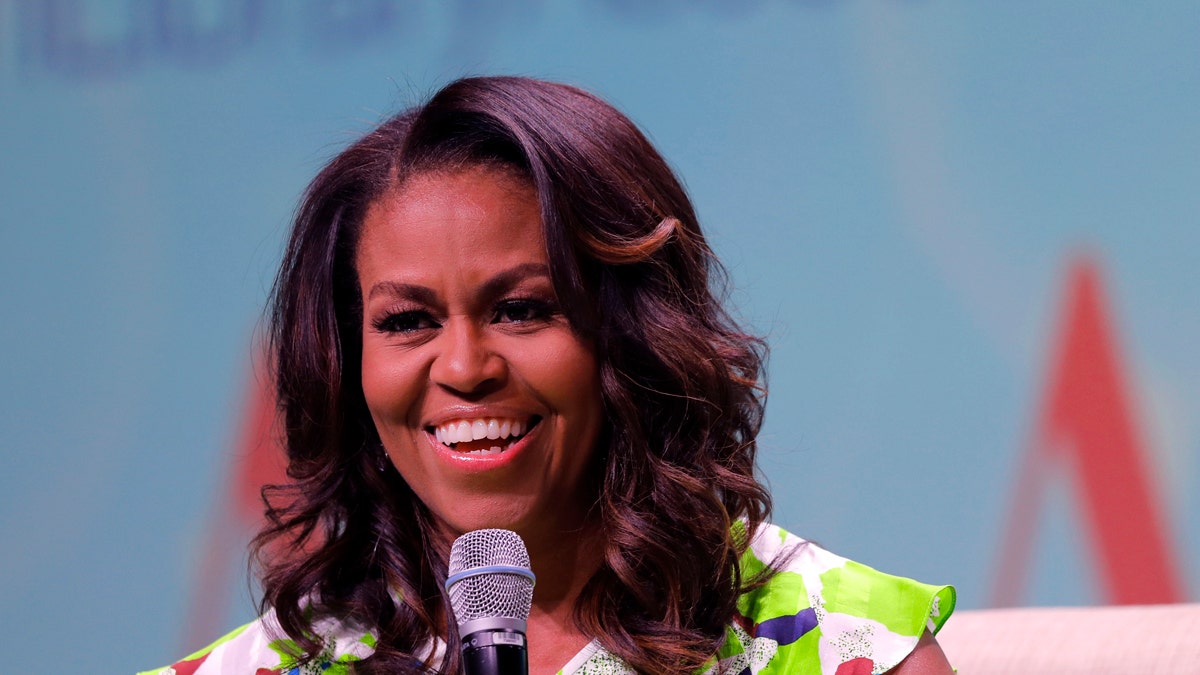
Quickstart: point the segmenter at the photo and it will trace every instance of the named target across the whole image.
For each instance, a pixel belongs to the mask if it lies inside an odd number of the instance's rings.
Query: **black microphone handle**
[[[463,671],[465,675],[528,675],[528,666],[527,651],[524,635],[518,632],[502,630],[482,630],[465,637],[463,641]]]

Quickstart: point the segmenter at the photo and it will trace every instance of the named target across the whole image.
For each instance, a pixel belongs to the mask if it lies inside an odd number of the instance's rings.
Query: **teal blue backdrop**
[[[0,444],[0,598],[4,672],[126,672],[161,664],[198,646],[188,635],[203,560],[219,558],[222,630],[254,615],[240,530],[228,550],[206,550],[230,479],[255,331],[296,197],[326,159],[370,126],[460,75],[521,73],[578,84],[609,99],[641,125],[681,174],[731,275],[738,312],[771,342],[770,395],[761,460],[776,497],[776,521],[836,551],[888,571],[958,586],[963,609],[987,605],[1020,457],[1035,430],[1071,259],[1085,252],[1100,268],[1147,460],[1191,599],[1200,585],[1200,226],[1200,6],[1190,2],[954,3],[916,0],[564,1],[0,0]],[[1077,604],[1102,602],[1093,551],[1080,520],[1070,471],[1062,471],[1041,513],[1024,603]]]

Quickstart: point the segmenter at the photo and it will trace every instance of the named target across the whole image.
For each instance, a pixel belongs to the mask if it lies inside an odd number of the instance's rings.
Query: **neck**
[[[543,611],[554,612],[565,606],[565,611],[570,612],[583,588],[600,566],[604,556],[603,543],[593,527],[585,526],[571,532],[564,532],[555,537],[527,539],[527,544],[533,569],[537,577],[534,593],[534,607]]]
[[[528,542],[533,569],[537,575],[532,608],[528,623],[528,651],[531,675],[543,673],[556,673],[590,641],[591,637],[581,632],[575,622],[575,607],[584,587],[599,567],[603,558],[603,542],[595,534],[596,528],[586,526],[579,530],[562,534],[553,541],[535,540]],[[594,536],[584,536],[585,532]]]

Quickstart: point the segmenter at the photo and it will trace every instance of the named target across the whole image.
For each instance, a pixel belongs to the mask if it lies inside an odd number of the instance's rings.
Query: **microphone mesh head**
[[[448,590],[453,611],[459,624],[478,619],[498,617],[527,620],[530,613],[533,593],[533,580],[520,574],[501,572],[488,572],[464,578],[451,585]],[[474,569],[497,565],[515,566],[530,570],[529,556],[523,541],[515,532],[501,529],[482,529],[469,532],[456,539],[451,548],[448,577]]]

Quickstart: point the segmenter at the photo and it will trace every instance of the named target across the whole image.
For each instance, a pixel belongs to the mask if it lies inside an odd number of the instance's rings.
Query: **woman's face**
[[[597,360],[591,346],[575,333],[564,316],[551,283],[536,194],[527,181],[496,169],[473,168],[417,175],[370,206],[362,227],[356,259],[363,304],[362,385],[365,399],[387,454],[404,479],[452,536],[481,527],[504,527],[528,537],[552,536],[578,526],[597,492],[588,471],[603,421]]]

